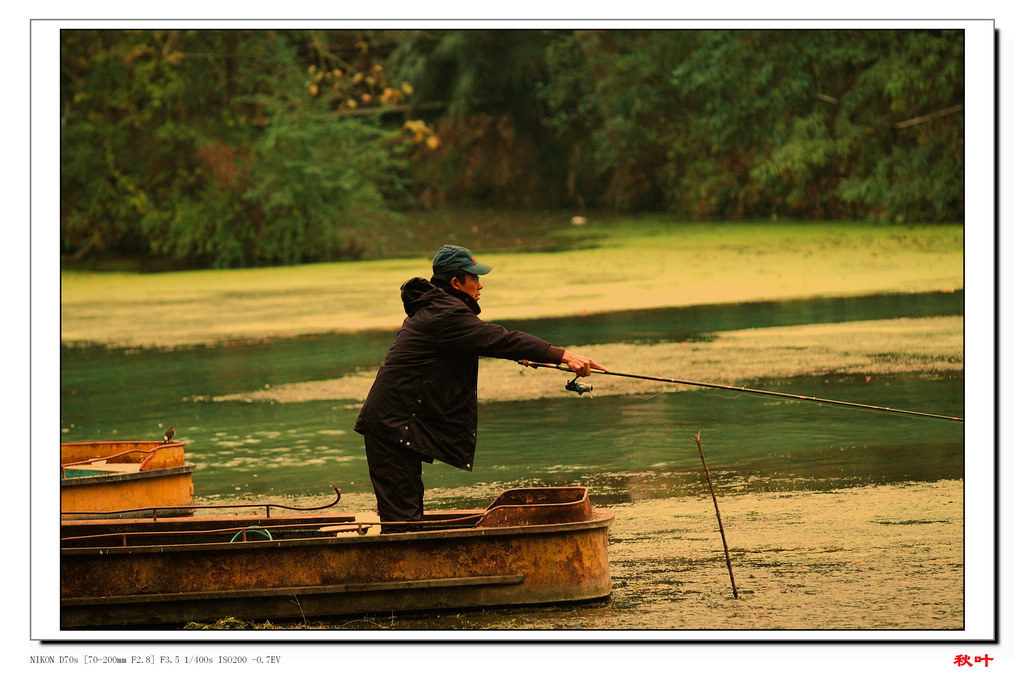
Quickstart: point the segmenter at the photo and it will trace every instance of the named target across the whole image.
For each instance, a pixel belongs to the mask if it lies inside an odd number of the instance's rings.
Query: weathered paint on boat
[[[92,513],[110,513],[123,510],[126,517],[137,513],[130,509],[164,506],[172,509],[160,510],[160,514],[187,514],[194,502],[194,486],[191,478],[196,465],[186,462],[183,442],[126,441],[118,442],[61,443],[61,511],[64,516],[88,516]]]
[[[486,511],[428,514],[425,530],[398,534],[364,535],[352,516],[304,516],[216,519],[85,521],[63,523],[61,558],[61,628],[179,624],[190,621],[209,621],[232,616],[248,621],[585,601],[608,597],[611,585],[607,548],[612,511],[593,507],[585,487],[518,489],[503,493]]]

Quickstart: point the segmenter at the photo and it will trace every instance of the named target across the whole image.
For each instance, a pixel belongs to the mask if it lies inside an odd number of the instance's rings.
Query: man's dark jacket
[[[422,458],[439,460],[459,468],[471,470],[476,446],[478,356],[559,363],[564,351],[537,337],[478,319],[480,308],[472,297],[450,288],[440,288],[421,278],[413,278],[401,287],[401,296],[407,316],[377,375],[356,422],[355,431],[397,443]]]

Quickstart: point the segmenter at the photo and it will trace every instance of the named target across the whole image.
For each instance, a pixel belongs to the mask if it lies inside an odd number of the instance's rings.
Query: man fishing
[[[401,285],[401,297],[407,316],[377,375],[355,424],[355,430],[363,435],[370,478],[374,489],[383,533],[414,530],[416,525],[406,524],[423,520],[422,463],[436,460],[471,471],[476,447],[478,356],[565,364],[581,378],[590,375],[591,369],[604,370],[601,365],[589,358],[555,346],[537,337],[480,320],[481,277],[493,268],[477,261],[465,247],[444,244],[434,256],[432,279],[414,278]]]

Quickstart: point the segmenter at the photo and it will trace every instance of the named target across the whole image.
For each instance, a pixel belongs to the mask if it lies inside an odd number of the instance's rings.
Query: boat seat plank
[[[129,474],[141,472],[141,464],[137,463],[108,463],[104,461],[88,464],[81,464],[65,466],[64,470],[65,476],[90,475]]]

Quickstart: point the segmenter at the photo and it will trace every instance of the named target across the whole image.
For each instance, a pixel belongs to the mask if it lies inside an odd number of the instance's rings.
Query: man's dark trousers
[[[389,442],[367,432],[364,439],[369,475],[376,495],[378,512],[382,523],[397,522],[422,521],[423,517],[423,504],[424,486],[422,480],[422,459],[418,453],[404,448],[401,444]],[[382,524],[382,534],[414,530],[415,527],[400,524],[392,526]]]

